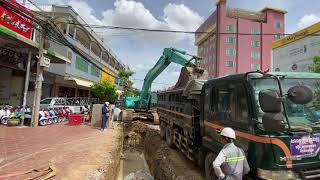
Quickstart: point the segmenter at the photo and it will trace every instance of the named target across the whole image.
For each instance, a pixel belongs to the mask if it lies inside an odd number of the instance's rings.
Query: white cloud
[[[113,9],[108,9],[102,12],[102,18],[97,18],[94,14],[94,9],[85,2],[81,0],[72,0],[67,3],[72,6],[88,24],[93,24],[114,26],[129,27],[151,29],[173,30],[194,31],[200,25],[204,18],[188,7],[182,4],[176,4],[170,3],[165,6],[162,18],[157,18],[140,2],[129,0],[115,0]],[[160,33],[141,31],[112,30],[109,30],[104,33],[107,39],[123,34],[137,40],[169,43],[175,43],[188,38],[193,44],[193,35],[166,33]]]
[[[93,15],[94,13],[94,12],[93,8],[89,6],[86,2],[79,0],[72,0],[68,2],[68,5],[72,6],[72,7],[81,17],[82,18],[87,22],[85,23],[97,25],[102,25],[102,21],[98,19],[98,18]]]
[[[139,64],[135,64],[130,67],[134,72],[136,72],[147,71],[151,69],[153,67],[151,65]]]
[[[304,28],[320,21],[320,16],[313,14],[306,14],[308,15],[304,15],[299,21],[298,26],[299,29],[303,29]]]

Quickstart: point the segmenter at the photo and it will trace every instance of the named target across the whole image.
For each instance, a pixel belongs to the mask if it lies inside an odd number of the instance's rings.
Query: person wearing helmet
[[[109,102],[105,102],[103,106],[102,107],[102,115],[101,130],[104,131],[105,131],[107,121],[109,114],[109,109],[108,105],[109,107]]]
[[[231,128],[227,127],[222,130],[220,134],[222,139],[222,143],[225,144],[224,146],[214,161],[213,164],[214,171],[216,175],[219,179],[236,180],[242,180],[243,175],[248,174],[250,170],[248,163],[243,150],[240,148],[234,145],[233,140],[237,139],[236,138],[235,131]]]

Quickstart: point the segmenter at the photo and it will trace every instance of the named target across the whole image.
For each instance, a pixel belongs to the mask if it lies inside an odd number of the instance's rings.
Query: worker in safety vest
[[[248,174],[250,170],[248,163],[243,150],[240,148],[234,145],[233,140],[236,139],[235,133],[233,129],[228,127],[225,127],[221,132],[222,141],[225,145],[220,152],[216,158],[213,163],[213,166],[215,173],[219,179],[234,180],[242,180],[243,175]]]

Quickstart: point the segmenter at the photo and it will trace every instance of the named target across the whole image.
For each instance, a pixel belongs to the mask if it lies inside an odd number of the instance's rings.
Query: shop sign
[[[44,55],[40,61],[40,66],[49,68],[50,66],[50,58],[44,57]]]
[[[6,8],[1,5],[0,6],[0,25],[1,25],[29,39],[31,38],[32,30],[32,26],[33,20],[31,20],[17,13],[8,11]],[[7,1],[12,5],[10,6],[14,6],[21,11],[31,17],[33,17],[32,13],[25,7],[19,4],[19,3],[14,0],[9,0],[11,1]]]
[[[4,48],[0,48],[0,65],[3,66],[15,69],[22,70],[26,70],[26,65],[28,57],[29,56],[25,53],[16,52],[10,49]],[[32,59],[31,64],[31,68],[34,68],[36,63],[35,59]]]

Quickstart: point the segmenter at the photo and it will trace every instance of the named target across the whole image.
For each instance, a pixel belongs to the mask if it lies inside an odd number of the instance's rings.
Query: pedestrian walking
[[[114,127],[113,128],[114,114],[115,104],[113,103],[111,104],[110,105],[110,109],[109,107],[110,111],[110,114],[109,119],[110,117],[109,126],[112,130]]]
[[[233,129],[228,127],[227,127],[222,130],[220,134],[222,138],[222,141],[225,145],[220,152],[216,158],[213,163],[213,167],[216,175],[219,179],[232,180],[242,180],[243,176],[249,173],[250,169],[246,158],[243,150],[240,148],[234,145],[233,140],[236,139],[235,133]]]
[[[108,105],[109,107],[109,102],[105,102],[103,106],[102,107],[102,115],[101,130],[104,131],[105,131],[106,125],[109,115],[109,109]]]

